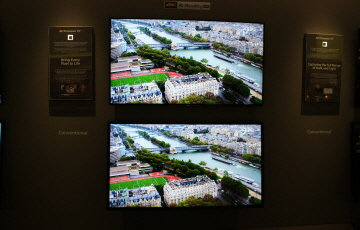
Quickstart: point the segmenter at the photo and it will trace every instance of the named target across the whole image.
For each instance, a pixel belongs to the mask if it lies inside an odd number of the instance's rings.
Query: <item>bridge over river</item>
[[[160,147],[156,148],[145,148],[152,152],[158,152],[156,151],[163,152],[172,153],[174,154],[178,152],[195,151],[201,152],[202,151],[209,151],[211,146],[212,145],[198,145],[196,146],[177,147],[172,147],[164,148]]]
[[[171,49],[173,47],[181,48],[181,47],[185,49],[190,48],[208,49],[211,48],[211,47],[213,43],[174,43],[170,44],[146,44],[153,48],[160,48],[165,49],[163,48]]]

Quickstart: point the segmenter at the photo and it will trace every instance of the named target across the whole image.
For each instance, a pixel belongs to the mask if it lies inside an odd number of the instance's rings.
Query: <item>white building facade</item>
[[[207,73],[200,73],[202,74],[197,74],[179,77],[172,78],[168,79],[165,83],[165,96],[169,104],[173,100],[179,101],[185,97],[189,96],[191,94],[204,95],[208,92],[213,93],[217,97],[219,89],[219,84],[216,79],[212,77]]]
[[[217,187],[215,181],[206,176],[196,176],[198,177],[189,178],[181,180],[176,180],[171,182],[167,182],[163,187],[164,195],[164,200],[167,206],[173,203],[179,204],[181,202],[187,199],[192,196],[196,198],[203,198],[207,194],[211,194],[214,198],[217,197]]]
[[[156,81],[151,81],[153,82],[139,84],[137,85],[128,85],[115,87],[111,87],[111,100],[113,104],[128,104],[132,102],[137,101],[144,102],[149,104],[156,103],[162,103],[162,94],[159,88],[155,82]]]
[[[138,205],[142,207],[161,207],[161,197],[153,184],[152,186],[138,188],[136,189],[127,189],[110,191],[109,194],[109,206],[112,207],[128,207],[136,205]]]

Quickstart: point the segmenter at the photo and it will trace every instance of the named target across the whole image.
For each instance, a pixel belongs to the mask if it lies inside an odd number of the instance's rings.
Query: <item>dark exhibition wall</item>
[[[129,229],[157,229],[161,228],[184,229],[202,229],[205,223],[208,229],[232,229],[319,224],[360,223],[360,205],[354,201],[352,188],[350,134],[351,121],[359,121],[359,110],[354,107],[354,99],[357,57],[358,30],[360,26],[358,12],[360,2],[352,0],[335,1],[306,0],[302,1],[260,0],[252,1],[210,0],[212,10],[174,10],[164,9],[164,1],[115,1],[111,0],[93,1],[76,0],[46,1],[2,0],[0,4],[1,64],[0,72],[3,103],[0,107],[0,119],[5,121],[0,214],[0,229]],[[108,131],[107,122],[115,120],[124,121],[135,120],[143,122],[222,122],[227,123],[250,122],[264,122],[264,208],[216,210],[136,211],[107,211],[107,160],[108,152],[107,141]],[[264,105],[256,107],[166,107],[160,107],[156,111],[150,106],[109,106],[108,72],[109,42],[108,27],[110,17],[138,18],[205,19],[258,22],[265,23]],[[50,116],[50,106],[48,98],[48,30],[49,26],[90,26],[94,28],[95,42],[95,96],[92,114],[80,116]],[[343,34],[343,52],[340,102],[337,115],[302,115],[303,42],[305,33]],[[80,136],[60,135],[60,131],[80,131],[88,134]],[[320,134],[311,131],[329,131]]]

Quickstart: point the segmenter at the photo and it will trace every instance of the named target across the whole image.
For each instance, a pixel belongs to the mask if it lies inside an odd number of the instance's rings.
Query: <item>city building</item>
[[[201,95],[205,95],[205,93],[210,92],[217,96],[219,88],[219,84],[216,79],[212,77],[207,73],[200,73],[202,74],[197,74],[178,77],[168,79],[165,83],[165,96],[169,104],[173,99],[178,101],[192,94]]]
[[[112,146],[114,147],[110,147],[110,163],[114,164],[115,163],[120,160],[121,157],[120,148],[119,146]]]
[[[207,194],[211,194],[214,198],[217,197],[217,187],[215,181],[211,180],[208,176],[198,176],[196,177],[190,178],[168,182],[164,185],[163,189],[164,193],[164,200],[167,205],[174,203],[178,204],[184,200],[192,196],[196,198],[203,198]]]
[[[162,98],[162,93],[159,88],[155,81],[151,81],[153,82],[139,84],[137,85],[127,85],[115,87],[111,87],[111,100],[113,104],[128,104],[135,101],[138,101],[150,104],[157,103],[163,103]]]
[[[114,136],[111,132],[110,135],[110,163],[115,163],[120,160],[121,156],[125,156],[125,150],[126,148],[121,139],[119,136],[114,137]]]
[[[118,56],[116,55],[118,51],[118,50],[123,49],[119,46],[121,45],[117,43],[115,44],[114,45],[114,52],[113,50],[111,51],[111,55],[113,55],[113,52],[116,57],[116,58],[115,62],[111,63],[110,68],[110,72],[113,73],[123,72],[130,71],[135,68],[137,72],[138,71],[149,68],[153,68],[155,66],[154,65],[150,59],[143,59],[139,56],[132,56],[124,57]],[[113,45],[110,48],[113,49]]]
[[[128,207],[136,205],[138,205],[142,207],[161,207],[161,197],[153,184],[152,186],[138,188],[136,189],[126,189],[110,191],[109,194],[109,206],[112,207]]]
[[[124,41],[115,41],[117,42],[112,42],[111,44],[110,55],[112,59],[116,59],[116,58],[121,56],[122,54],[122,53],[126,52],[127,46],[126,47],[126,42]]]
[[[110,174],[109,175],[110,177],[127,176],[138,176],[141,172],[145,173],[150,172],[152,172],[153,168],[147,163],[140,163],[140,161],[136,160],[131,160],[127,161],[120,161],[116,162],[116,167],[111,167],[109,170]]]
[[[127,44],[123,36],[119,31],[118,23],[117,25],[116,23],[112,25],[111,35],[110,36],[111,42],[110,57],[113,59],[115,59],[121,56],[122,54],[122,53],[126,52],[127,48]]]

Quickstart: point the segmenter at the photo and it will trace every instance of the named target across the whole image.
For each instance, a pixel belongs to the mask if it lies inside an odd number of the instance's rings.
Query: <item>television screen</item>
[[[2,160],[3,144],[3,128],[4,124],[3,121],[0,121],[0,198],[1,198],[2,182],[2,169],[3,165]]]
[[[1,65],[2,61],[2,38],[0,33],[0,71],[2,68],[2,63]],[[1,70],[0,72],[0,104],[2,104],[2,87],[1,74]]]
[[[169,208],[242,207],[259,207],[263,206],[262,196],[263,192],[263,156],[262,145],[263,135],[261,123],[247,124],[151,124],[109,123],[109,154],[108,158],[109,166],[108,170],[109,174],[109,209],[140,208]]]
[[[258,23],[218,21],[146,19],[114,19],[110,19],[110,104],[221,104],[244,105],[262,105],[264,46],[264,24]]]

